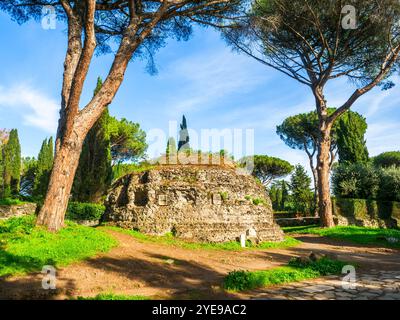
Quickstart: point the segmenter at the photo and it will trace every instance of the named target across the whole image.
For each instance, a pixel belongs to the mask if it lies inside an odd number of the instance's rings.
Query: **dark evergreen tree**
[[[54,159],[54,146],[53,139],[51,136],[48,140],[47,137],[43,142],[40,150],[38,156],[36,168],[36,174],[35,174],[33,190],[32,195],[39,198],[43,198],[45,195],[47,190]]]
[[[348,111],[340,117],[338,121],[338,125],[336,129],[337,139],[337,144],[340,163],[367,163],[369,159],[368,150],[366,144],[365,135],[367,128],[366,119],[356,112],[350,112]]]
[[[269,190],[269,196],[270,196],[273,208],[273,210],[278,211],[282,210],[281,209],[282,195],[281,181],[277,181],[273,183],[272,184]]]
[[[109,117],[108,107],[89,132],[84,142],[78,168],[75,177],[72,194],[75,201],[96,203],[101,202],[102,198],[106,192],[111,183],[112,177],[111,156],[110,145],[110,136],[108,127],[110,115]],[[102,88],[102,80],[98,77],[96,89],[94,91],[94,96]]]
[[[187,121],[185,116],[183,114],[182,122],[180,125],[179,139],[178,146],[178,151],[184,150],[186,149],[190,149],[190,143],[189,145],[190,138],[188,132]]]
[[[290,196],[289,193],[289,187],[288,183],[284,180],[282,180],[281,183],[281,197],[280,210],[282,211],[286,210],[287,202],[288,204]]]
[[[7,144],[3,148],[3,183],[2,198],[15,197],[19,195],[20,180],[21,168],[21,149],[17,129],[10,130],[9,138]]]
[[[311,213],[313,209],[313,194],[310,188],[311,179],[308,175],[303,166],[297,165],[295,168],[294,172],[291,177],[290,187],[295,208],[297,212],[304,213]]]
[[[1,198],[3,196],[3,192],[5,187],[4,182],[4,161],[3,156],[4,148],[7,143],[9,136],[9,131],[5,130],[6,129],[1,129],[0,132],[0,196]]]

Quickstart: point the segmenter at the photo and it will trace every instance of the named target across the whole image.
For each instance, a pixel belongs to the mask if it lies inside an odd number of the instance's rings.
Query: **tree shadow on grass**
[[[72,280],[68,280],[64,288],[52,290],[45,290],[42,286],[42,281],[46,274],[39,273],[45,265],[50,266],[54,266],[56,265],[54,261],[50,259],[45,263],[39,259],[28,256],[18,256],[7,252],[2,248],[0,248],[0,300],[16,300],[39,299],[54,299],[62,293],[75,288],[75,284]],[[26,273],[30,273],[29,277],[22,276],[18,276]]]
[[[30,256],[26,256],[16,255],[8,252],[3,249],[5,248],[0,247],[0,276],[6,276],[14,274],[22,273],[26,273],[38,271],[42,270],[43,266],[48,265],[52,266],[56,266],[56,262],[52,259],[47,259],[46,261]]]

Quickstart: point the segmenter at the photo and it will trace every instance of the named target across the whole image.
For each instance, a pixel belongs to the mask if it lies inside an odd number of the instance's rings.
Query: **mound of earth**
[[[239,239],[241,235],[246,234],[248,239],[255,241],[283,241],[283,233],[279,227],[274,221],[271,203],[264,187],[255,180],[252,176],[240,174],[233,168],[222,166],[179,165],[157,167],[144,172],[128,174],[117,181],[113,186],[107,198],[105,220],[109,224],[136,230],[150,235],[163,235],[171,232],[177,237],[199,241],[216,242],[234,241]]]

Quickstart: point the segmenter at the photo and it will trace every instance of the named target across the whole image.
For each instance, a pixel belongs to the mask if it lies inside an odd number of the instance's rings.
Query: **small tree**
[[[21,168],[21,149],[17,129],[10,130],[9,138],[7,144],[3,148],[3,191],[2,198],[15,197],[19,195],[20,180]]]
[[[51,136],[49,139],[45,139],[43,142],[40,150],[38,156],[36,172],[34,182],[33,192],[33,196],[40,198],[43,198],[45,195],[47,190],[54,159],[54,146],[53,139]]]
[[[290,203],[289,185],[287,181],[283,180],[277,180],[272,183],[270,188],[269,191],[269,195],[271,199],[272,204],[275,211],[283,211],[287,210]]]
[[[282,189],[280,185],[280,181],[275,182],[277,183],[272,183],[272,184],[269,190],[269,194],[272,204],[273,208],[275,211],[279,211],[281,210],[282,194]]]
[[[288,203],[290,200],[289,187],[290,187],[288,183],[284,180],[282,180],[281,183],[282,192],[281,205],[281,210],[286,210],[286,207]]]
[[[141,129],[139,124],[124,119],[118,120],[113,117],[109,117],[109,126],[110,144],[112,161],[112,165],[114,166],[127,161],[136,163],[144,158],[148,146],[146,142],[146,133]]]
[[[296,165],[293,173],[291,177],[290,188],[295,209],[298,212],[310,214],[313,210],[313,194],[310,189],[311,179],[307,174],[303,166],[300,165]]]
[[[278,158],[265,156],[266,155],[255,155],[253,158],[254,164],[254,168],[252,174],[254,177],[258,178],[266,188],[273,180],[285,177],[293,171],[293,166],[288,162],[284,160]],[[247,161],[242,162],[247,164]]]
[[[330,168],[331,132],[334,124],[339,117],[352,107],[359,98],[377,86],[387,89],[394,85],[387,79],[398,70],[400,50],[400,2],[396,0],[353,0],[350,7],[340,0],[327,1],[323,0],[308,1],[300,0],[260,0],[254,2],[249,11],[233,24],[234,29],[226,29],[225,35],[228,41],[238,50],[254,58],[267,66],[279,71],[309,88],[315,99],[315,105],[318,116],[318,151],[317,160],[319,208],[320,216],[325,227],[334,227],[330,189]],[[334,113],[330,114],[325,95],[327,85],[330,81],[346,77],[356,86],[355,90],[348,98]]]
[[[337,122],[336,130],[339,161],[341,163],[367,163],[369,159],[368,150],[366,144],[365,135],[368,125],[367,127],[366,119],[356,112],[348,111],[342,115]]]

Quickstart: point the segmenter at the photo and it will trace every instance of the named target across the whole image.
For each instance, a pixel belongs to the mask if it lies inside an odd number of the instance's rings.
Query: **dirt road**
[[[400,271],[400,251],[382,248],[362,247],[315,236],[302,236],[296,237],[304,243],[294,248],[267,250],[226,251],[208,250],[192,250],[159,244],[141,242],[128,235],[108,230],[121,244],[109,252],[79,263],[73,264],[57,271],[57,289],[48,291],[42,289],[41,284],[44,275],[40,273],[25,276],[0,279],[0,298],[25,299],[64,299],[70,297],[85,296],[93,296],[102,292],[112,292],[117,294],[136,295],[143,295],[153,298],[170,299],[174,298],[199,299],[203,298],[214,299],[221,298],[225,299],[266,297],[262,290],[239,294],[228,294],[220,288],[224,275],[233,270],[262,270],[286,264],[293,256],[307,255],[311,252],[336,254],[339,259],[355,263],[359,266],[357,271],[361,274],[367,273],[371,270],[388,271]]]

